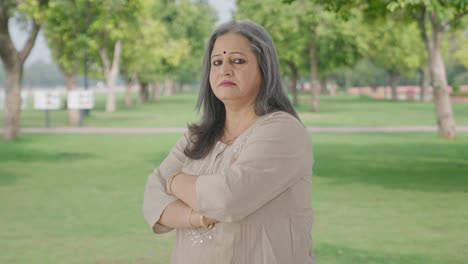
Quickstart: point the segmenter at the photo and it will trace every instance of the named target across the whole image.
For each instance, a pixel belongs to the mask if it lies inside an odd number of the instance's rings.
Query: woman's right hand
[[[212,228],[215,224],[219,222],[219,221],[215,219],[209,218],[205,216],[203,219],[204,224],[209,228]]]
[[[212,227],[217,223],[220,221],[204,216],[203,216],[198,212],[193,212],[192,217],[190,220],[192,224],[195,227]]]

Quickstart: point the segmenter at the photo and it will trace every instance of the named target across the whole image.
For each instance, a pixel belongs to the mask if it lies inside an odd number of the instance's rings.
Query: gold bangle
[[[169,194],[173,194],[172,188],[172,184],[174,179],[177,175],[181,174],[181,172],[178,172],[169,177],[167,184],[167,188],[166,192]]]
[[[202,227],[204,227],[204,216],[202,215],[200,215],[200,222]]]
[[[189,215],[189,223],[191,227],[196,227],[192,224],[191,219],[191,218],[193,211],[192,207]]]

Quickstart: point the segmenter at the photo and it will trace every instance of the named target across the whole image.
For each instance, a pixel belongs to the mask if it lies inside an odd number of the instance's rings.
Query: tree
[[[463,34],[457,34],[459,35],[455,36],[457,45],[458,45],[457,49],[455,49],[454,57],[458,63],[462,65],[467,69],[468,69],[468,27],[466,27],[464,31],[460,32]]]
[[[360,34],[350,26],[360,17],[356,16],[346,21],[325,10],[322,6],[311,1],[299,1],[289,4],[280,3],[271,0],[266,2],[257,0],[258,1],[238,1],[238,17],[254,19],[268,30],[272,36],[278,49],[279,58],[282,65],[286,65],[292,81],[293,102],[297,103],[297,97],[295,93],[296,80],[306,71],[310,77],[312,97],[312,111],[319,111],[319,95],[321,90],[320,77],[324,77],[338,69],[354,65],[357,59],[361,57],[363,45]]]
[[[179,87],[181,87],[180,82],[185,83],[199,80],[202,59],[206,42],[209,35],[213,29],[216,18],[214,9],[210,6],[206,0],[191,1],[187,0],[176,1],[172,0],[158,0],[155,6],[153,16],[163,22],[168,29],[169,37],[174,43],[179,45],[184,44],[187,52],[187,56],[183,56],[177,61],[177,56],[173,56],[171,60],[166,59],[162,61],[162,65],[165,79],[165,94],[170,95]]]
[[[29,0],[25,1],[5,0],[0,1],[0,55],[6,74],[6,106],[4,110],[4,139],[9,140],[16,139],[20,133],[19,125],[21,109],[21,86],[24,63],[34,45],[36,38],[41,27],[41,23],[43,20],[42,11],[47,7],[48,0]],[[23,47],[19,50],[13,44],[8,28],[9,19],[14,19],[15,16],[21,19],[30,29],[28,37]]]
[[[397,88],[401,76],[414,70],[422,63],[423,58],[420,51],[423,47],[420,38],[418,38],[418,30],[416,24],[405,24],[392,20],[381,20],[369,25],[369,31],[373,34],[370,40],[370,47],[368,55],[372,62],[386,70],[389,77],[390,84],[392,89],[392,99],[397,101]]]
[[[455,27],[460,20],[464,16],[468,14],[468,0],[439,1],[433,0],[429,1],[415,0],[407,3],[400,0],[394,0],[387,6],[391,12],[400,9],[408,14],[420,13],[420,15],[416,18],[419,22],[422,38],[425,44],[428,56],[432,79],[432,83],[434,94],[434,100],[436,111],[436,116],[439,135],[446,138],[453,139],[456,134],[451,102],[447,86],[446,71],[442,56],[442,42],[444,33],[452,27]]]
[[[45,34],[48,44],[51,49],[54,60],[59,66],[61,71],[65,74],[67,93],[76,89],[77,79],[80,68],[85,58],[85,48],[87,45],[87,41],[85,32],[87,24],[86,13],[89,3],[88,1],[80,0],[75,0],[61,1],[50,1],[45,28]],[[68,113],[69,125],[74,126],[78,126],[80,119],[80,110],[76,109],[68,109]]]
[[[444,33],[459,26],[461,21],[468,13],[468,0],[452,0],[450,1],[438,0],[369,0],[365,1],[357,0],[316,0],[324,4],[329,8],[337,12],[346,14],[349,7],[359,7],[365,9],[370,17],[388,16],[388,19],[395,19],[395,17],[403,17],[410,21],[417,21],[420,29],[420,34],[426,48],[432,80],[432,84],[434,93],[434,100],[436,117],[439,136],[450,139],[455,138],[456,132],[451,103],[447,86],[446,72],[442,54],[442,42]],[[289,2],[295,0],[283,0]]]
[[[95,57],[99,57],[101,61],[101,66],[106,82],[107,89],[106,112],[114,112],[116,109],[116,95],[115,88],[120,69],[120,61],[124,43],[128,34],[137,24],[139,15],[141,11],[141,1],[137,0],[121,0],[117,1],[111,0],[97,1],[89,1],[89,27],[88,31],[90,51],[97,51],[97,53],[90,53]]]
[[[236,19],[251,19],[263,26],[269,33],[272,37],[276,46],[280,64],[284,66],[281,69],[283,74],[290,79],[289,88],[292,93],[292,100],[294,105],[298,105],[297,86],[297,82],[300,78],[300,74],[306,74],[308,61],[304,54],[307,54],[307,39],[301,31],[298,21],[295,6],[279,3],[274,0],[270,0],[264,1],[257,0],[253,1],[237,1],[237,11],[235,15]]]
[[[171,32],[172,25],[165,18],[165,12],[171,11],[174,3],[165,3],[169,5],[167,7],[162,1],[142,1],[143,6],[142,11],[138,19],[138,24],[128,35],[126,39],[127,45],[122,58],[123,62],[122,71],[127,78],[129,83],[137,84],[139,88],[139,103],[146,103],[149,99],[149,87],[151,83],[155,89],[153,92],[153,99],[157,99],[159,92],[158,82],[164,79],[168,72],[168,68],[172,68],[174,73],[181,65],[184,58],[189,57],[190,47],[189,41],[183,37],[175,38]],[[184,32],[184,25],[180,25],[176,31],[179,32]],[[127,95],[126,101],[130,102]],[[131,93],[127,92],[128,96]]]
[[[200,80],[200,73],[202,64],[202,60],[207,40],[214,28],[217,19],[215,9],[205,0],[190,1],[188,0],[180,0],[176,5],[176,10],[174,20],[170,23],[168,25],[173,38],[177,40],[186,40],[188,44],[188,56],[183,56],[178,66],[174,70],[176,79],[181,83],[192,83]]]

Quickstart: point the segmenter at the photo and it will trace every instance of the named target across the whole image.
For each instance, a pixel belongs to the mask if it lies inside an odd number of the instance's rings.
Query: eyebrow
[[[228,52],[228,54],[240,54],[245,56],[245,54],[241,52],[236,51],[234,52]],[[219,56],[222,54],[220,53],[214,55],[212,55],[211,58],[216,57],[214,56]]]

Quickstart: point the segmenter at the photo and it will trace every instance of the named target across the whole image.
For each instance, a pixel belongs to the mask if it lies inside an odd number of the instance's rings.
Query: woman
[[[311,196],[312,148],[309,136],[282,88],[277,54],[271,37],[262,27],[250,21],[243,20],[225,23],[215,30],[209,40],[204,58],[201,88],[197,108],[204,110],[200,122],[189,126],[189,130],[174,146],[168,156],[148,178],[144,199],[144,217],[155,233],[165,233],[175,228],[177,232],[175,246],[172,253],[171,264],[189,263],[218,264],[222,263],[255,264],[295,264],[314,263],[310,233],[312,222]]]

